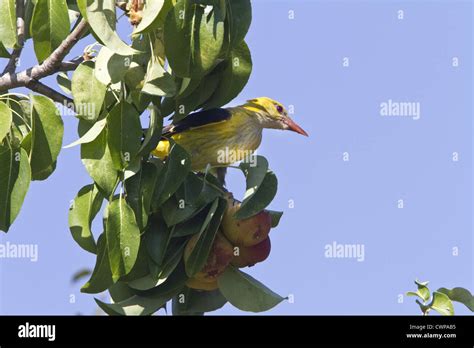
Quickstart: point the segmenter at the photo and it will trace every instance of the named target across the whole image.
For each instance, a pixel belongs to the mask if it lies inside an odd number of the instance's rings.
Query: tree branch
[[[17,61],[20,56],[24,46],[25,36],[25,24],[24,17],[25,13],[24,0],[17,0],[16,3],[17,28],[18,45],[19,47],[14,49],[10,57],[9,61],[4,70],[2,74],[8,73],[14,73],[17,65]]]
[[[28,84],[35,86],[40,79],[58,72],[61,68],[61,64],[66,55],[69,53],[72,48],[80,39],[87,28],[88,24],[85,20],[82,20],[69,35],[53,53],[41,64],[34,66],[16,74],[11,72],[8,72],[0,77],[0,92],[19,87],[28,87]]]
[[[71,61],[62,62],[59,67],[59,71],[68,71],[75,70],[78,66],[78,65],[84,61],[84,59],[82,56]]]
[[[216,172],[217,178],[220,184],[224,186],[226,185],[225,179],[227,172],[227,168],[225,167],[218,167],[217,169],[216,167]]]
[[[74,103],[72,99],[64,95],[36,80],[30,80],[25,87],[29,88],[29,89],[38,93],[46,96],[50,98],[54,101],[63,105],[73,110],[74,110]]]

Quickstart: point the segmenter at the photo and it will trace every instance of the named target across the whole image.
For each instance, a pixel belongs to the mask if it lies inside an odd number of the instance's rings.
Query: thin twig
[[[75,70],[78,66],[78,65],[84,61],[84,59],[81,55],[81,57],[75,59],[71,61],[62,62],[59,67],[59,71],[64,71],[62,72]]]
[[[60,71],[62,61],[82,36],[82,35],[87,29],[88,25],[86,21],[82,20],[77,26],[61,44],[42,64],[39,64],[16,74],[9,72],[0,77],[0,92],[19,87],[27,87],[28,85],[35,86],[40,79],[54,74]]]

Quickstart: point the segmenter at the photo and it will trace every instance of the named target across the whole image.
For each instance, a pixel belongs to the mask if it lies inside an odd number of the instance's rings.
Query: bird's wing
[[[195,128],[204,126],[215,123],[226,121],[232,116],[231,112],[229,110],[221,108],[212,109],[196,112],[189,115],[180,121],[175,124],[171,124],[164,127],[162,133],[165,137],[173,135],[188,130]]]

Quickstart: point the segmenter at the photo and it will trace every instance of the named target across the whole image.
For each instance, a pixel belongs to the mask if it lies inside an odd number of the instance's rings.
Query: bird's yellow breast
[[[208,163],[212,166],[227,166],[231,164],[245,159],[249,156],[257,149],[261,142],[262,134],[262,128],[255,124],[255,120],[241,107],[229,109],[233,115],[228,120],[193,128],[171,136],[174,141],[181,146],[191,155],[192,163],[192,169],[196,171],[205,169]],[[162,140],[156,149],[153,153],[156,157],[165,158],[168,154],[170,145],[167,140]]]

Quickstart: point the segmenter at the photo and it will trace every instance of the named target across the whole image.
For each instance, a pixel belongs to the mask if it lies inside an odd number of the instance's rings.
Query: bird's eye
[[[281,105],[277,105],[276,108],[277,110],[280,114],[283,113],[283,107]]]

